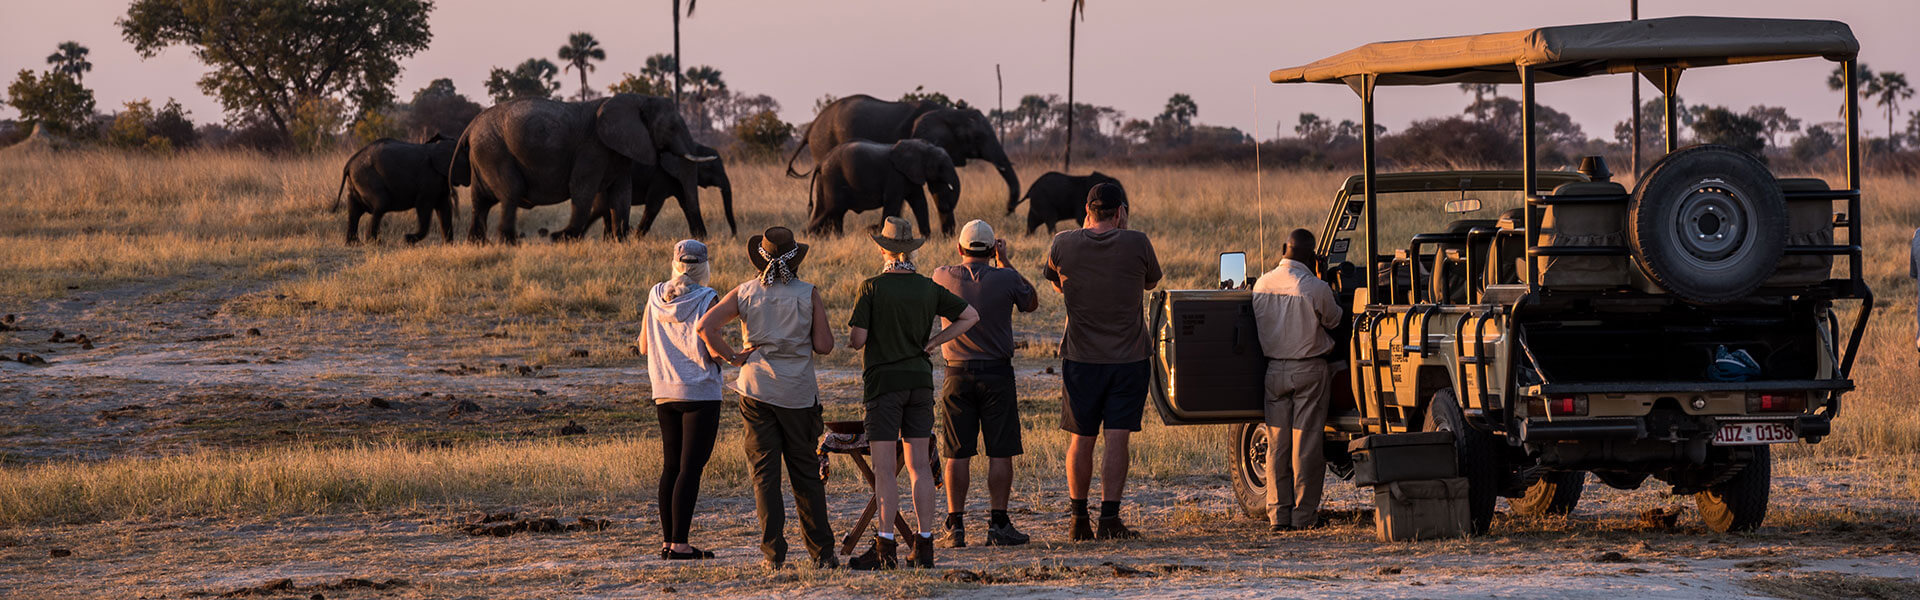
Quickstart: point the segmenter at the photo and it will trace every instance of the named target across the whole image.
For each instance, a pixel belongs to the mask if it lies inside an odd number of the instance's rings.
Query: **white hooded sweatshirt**
[[[723,382],[720,365],[711,359],[708,349],[698,335],[697,322],[718,300],[717,292],[708,287],[696,286],[671,300],[664,299],[668,281],[655,285],[650,292],[642,328],[648,344],[648,373],[655,403],[683,401],[722,401]]]

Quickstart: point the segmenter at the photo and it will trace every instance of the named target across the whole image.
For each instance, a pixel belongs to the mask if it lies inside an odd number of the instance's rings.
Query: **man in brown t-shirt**
[[[1150,240],[1144,233],[1127,229],[1130,210],[1123,187],[1105,182],[1089,190],[1085,227],[1055,235],[1042,273],[1064,297],[1067,319],[1060,351],[1064,388],[1061,429],[1074,434],[1066,460],[1072,516],[1069,533],[1071,540],[1135,538],[1137,534],[1126,528],[1118,513],[1129,464],[1128,435],[1139,430],[1149,383],[1149,336],[1143,316],[1143,292],[1155,288],[1163,274]],[[1097,533],[1090,525],[1087,509],[1093,450],[1098,435],[1107,435],[1102,474],[1103,499]]]

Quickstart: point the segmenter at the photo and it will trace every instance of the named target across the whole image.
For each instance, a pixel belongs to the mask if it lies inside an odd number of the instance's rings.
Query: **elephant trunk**
[[[939,218],[942,233],[949,236],[953,235],[955,231],[956,220],[954,214],[961,197],[961,184],[956,172],[942,185],[937,185],[933,188],[936,211]]]
[[[1020,188],[1020,183],[1017,175],[1010,163],[996,164],[997,169],[1003,177],[1008,190],[1008,196],[1007,213],[1012,215],[1021,201]]]
[[[697,174],[698,164],[690,159],[679,160],[679,156],[674,159],[666,160],[661,163],[667,173],[678,181],[683,189],[683,196],[688,204],[682,206],[699,207],[698,191],[699,185]],[[696,237],[705,237],[704,224],[700,223],[693,215],[689,214],[689,224],[693,229]]]

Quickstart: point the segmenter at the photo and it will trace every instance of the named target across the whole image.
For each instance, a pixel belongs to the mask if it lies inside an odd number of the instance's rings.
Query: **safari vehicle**
[[[1765,519],[1770,485],[1770,444],[1821,441],[1839,411],[1873,298],[1862,278],[1856,42],[1847,25],[1832,21],[1685,17],[1539,28],[1505,33],[1372,44],[1307,65],[1271,72],[1273,83],[1346,83],[1361,99],[1364,171],[1339,189],[1318,242],[1321,274],[1351,311],[1331,360],[1335,381],[1325,439],[1331,470],[1344,477],[1351,470],[1348,441],[1379,432],[1452,431],[1476,532],[1487,531],[1499,496],[1517,513],[1566,513],[1579,501],[1588,473],[1613,488],[1636,489],[1651,476],[1694,498],[1707,525],[1717,531],[1753,529]],[[1811,57],[1839,62],[1847,73],[1845,181],[1777,178],[1754,156],[1723,146],[1677,147],[1673,97],[1681,73],[1696,68]],[[1166,424],[1237,424],[1231,470],[1237,497],[1249,516],[1264,515],[1266,435],[1261,420],[1264,365],[1247,289],[1169,291],[1156,294],[1150,316],[1156,336],[1153,402]],[[1377,173],[1373,94],[1381,86],[1464,83],[1518,84],[1523,110],[1521,171]],[[1588,160],[1584,173],[1540,170],[1535,133],[1536,84],[1622,72],[1644,75],[1666,96],[1665,156],[1637,176],[1632,191],[1607,179],[1603,162]],[[1229,287],[1245,279],[1244,254],[1226,253],[1221,266]],[[1845,338],[1838,313],[1854,308]]]

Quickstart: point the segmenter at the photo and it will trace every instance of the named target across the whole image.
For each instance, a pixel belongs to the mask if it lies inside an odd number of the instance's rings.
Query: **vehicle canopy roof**
[[[1378,194],[1457,191],[1520,191],[1524,189],[1523,172],[1515,170],[1486,170],[1482,171],[1457,171],[1378,173],[1375,176]],[[1542,171],[1538,173],[1539,183],[1550,189],[1566,183],[1585,182],[1589,179],[1580,173],[1567,171]],[[1353,175],[1342,184],[1341,191],[1348,196],[1358,196],[1365,192],[1365,175]]]
[[[1275,83],[1346,83],[1348,78],[1372,74],[1376,85],[1423,85],[1457,83],[1520,84],[1517,66],[1531,66],[1538,81],[1554,81],[1604,74],[1667,68],[1686,68],[1818,57],[1840,62],[1856,57],[1860,47],[1849,26],[1838,21],[1688,16],[1546,27],[1500,33],[1372,43],[1309,64],[1272,71],[1269,78]]]

